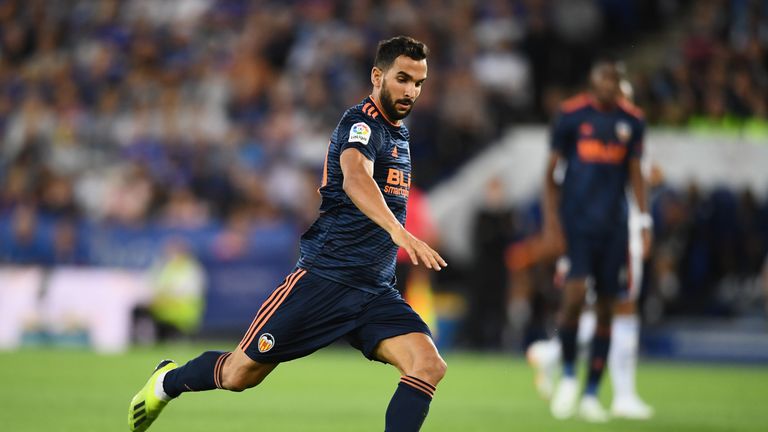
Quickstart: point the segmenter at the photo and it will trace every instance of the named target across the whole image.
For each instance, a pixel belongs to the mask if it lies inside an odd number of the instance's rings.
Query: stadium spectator
[[[483,205],[475,215],[472,222],[473,262],[470,288],[467,292],[468,309],[467,324],[464,332],[467,346],[474,349],[500,349],[503,345],[502,337],[508,327],[507,312],[509,304],[513,304],[509,294],[511,290],[509,285],[510,279],[506,266],[505,255],[507,247],[514,239],[516,228],[515,209],[508,203],[503,184],[499,178],[495,178],[486,185]],[[527,298],[526,301],[514,303],[515,312],[508,315],[512,319],[524,322],[529,314],[527,307]]]
[[[554,1],[550,0],[389,2],[334,0],[291,2],[231,0],[144,1],[3,0],[0,7],[0,227],[10,234],[16,207],[23,206],[36,214],[35,237],[48,256],[35,263],[50,262],[51,250],[59,248],[48,214],[74,224],[80,234],[92,223],[113,222],[149,228],[168,221],[169,208],[178,216],[178,190],[200,211],[191,225],[225,227],[215,237],[229,240],[233,221],[245,216],[305,226],[313,217],[312,175],[316,181],[338,112],[365,95],[370,48],[380,38],[404,31],[412,32],[433,48],[429,85],[409,119],[413,141],[413,164],[426,191],[451,174],[505,131],[521,122],[549,120],[561,99],[572,92],[602,40],[608,50],[636,52],[626,42],[647,30],[671,47],[662,60],[642,59],[651,68],[635,77],[636,98],[651,123],[743,135],[763,142],[768,135],[768,56],[765,33],[768,9],[761,1]],[[718,274],[706,269],[708,262],[720,262],[724,253],[711,242],[705,219],[712,201],[705,190],[695,203],[683,204],[683,225],[672,228],[666,259],[657,258],[655,285],[700,284],[693,304],[663,297],[669,313],[713,310]],[[94,259],[87,251],[98,236],[78,235],[79,256]],[[740,235],[752,242],[766,238],[765,229],[753,224]],[[20,262],[21,255],[8,253],[10,243],[3,243],[3,262]],[[234,253],[237,241],[220,241],[225,254]],[[748,246],[764,252],[768,240]],[[765,208],[765,197],[758,196],[755,205]]]

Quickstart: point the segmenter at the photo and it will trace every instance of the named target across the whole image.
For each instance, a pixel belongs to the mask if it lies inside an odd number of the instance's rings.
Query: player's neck
[[[618,105],[618,100],[608,101],[602,101],[598,99],[595,95],[590,93],[589,96],[590,104],[597,110],[603,112],[609,112],[615,110]]]

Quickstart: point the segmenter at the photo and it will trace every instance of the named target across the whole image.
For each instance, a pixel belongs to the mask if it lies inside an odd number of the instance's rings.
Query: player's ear
[[[382,85],[383,73],[383,71],[377,67],[374,66],[371,71],[371,81],[374,87],[378,88]]]

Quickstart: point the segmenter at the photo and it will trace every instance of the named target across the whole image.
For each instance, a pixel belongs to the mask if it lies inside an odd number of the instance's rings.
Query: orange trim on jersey
[[[383,118],[391,125],[396,127],[400,127],[402,122],[399,120],[396,122],[394,122],[388,118],[385,112],[383,111],[378,103],[372,95],[369,96],[375,106],[378,112],[381,113]]]
[[[283,284],[276,288],[268,298],[261,306],[248,330],[238,346],[244,349],[245,341],[251,338],[261,317],[266,310],[287,286],[291,284],[299,271],[297,271],[287,276]]]
[[[644,115],[643,111],[638,107],[625,98],[619,98],[617,102],[620,108],[630,114],[639,119],[643,119]]]
[[[402,376],[400,382],[401,382],[412,387],[426,394],[432,399],[434,395],[435,388],[429,384],[421,380],[419,380],[409,376]]]
[[[275,297],[275,301],[265,309],[262,305],[263,313],[260,318],[258,315],[254,323],[256,326],[246,342],[241,344],[242,349],[244,352],[248,348],[262,328],[288,296],[297,282],[308,272],[303,269],[296,272],[294,277],[290,283],[282,291],[278,297]]]
[[[367,110],[371,107],[372,107],[372,104],[369,102],[363,105],[365,106],[362,107],[362,111],[367,114],[368,114]]]
[[[563,113],[569,113],[585,107],[591,104],[591,98],[587,93],[583,93],[568,99],[561,103],[560,108]]]
[[[321,188],[327,184],[328,174],[328,158],[330,150],[331,143],[329,140],[328,148],[326,152],[323,168],[323,173],[320,188]],[[319,189],[318,187],[318,191],[319,193]]]

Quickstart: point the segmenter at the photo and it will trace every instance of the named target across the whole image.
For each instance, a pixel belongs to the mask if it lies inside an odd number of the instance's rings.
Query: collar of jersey
[[[390,125],[394,127],[399,127],[402,125],[402,121],[400,119],[396,122],[391,121],[384,112],[375,98],[371,95],[369,95],[369,98],[373,104],[375,108],[381,115],[384,120]]]

